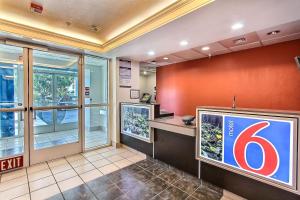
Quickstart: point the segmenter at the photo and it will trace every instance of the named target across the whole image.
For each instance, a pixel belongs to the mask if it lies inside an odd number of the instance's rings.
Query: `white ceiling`
[[[84,40],[101,44],[113,38],[151,16],[174,3],[177,0],[0,0],[0,18],[5,20],[12,21],[33,27],[58,33],[72,37],[79,38]],[[40,14],[30,12],[30,5],[31,1],[43,6],[43,12]],[[95,26],[100,30],[98,31],[92,30],[91,26]]]
[[[206,6],[153,31],[109,52],[106,56],[113,56],[129,58],[139,61],[149,61],[156,60],[159,65],[163,65],[193,59],[205,57],[210,53],[216,55],[275,43],[300,38],[300,11],[299,13],[300,4],[300,0],[283,0],[285,1],[273,0],[218,0]],[[247,39],[246,44],[236,46],[230,45],[233,39],[238,38],[244,35]],[[234,31],[230,28],[235,22],[240,22],[246,25],[242,29]],[[282,32],[274,36],[267,36],[266,33],[278,28]],[[208,44],[211,48],[211,52],[205,52],[201,51],[201,47]],[[186,40],[190,43],[184,47],[178,44],[182,40]],[[146,54],[151,50],[155,51],[155,56],[150,56]],[[166,61],[162,59],[165,55],[170,59]]]

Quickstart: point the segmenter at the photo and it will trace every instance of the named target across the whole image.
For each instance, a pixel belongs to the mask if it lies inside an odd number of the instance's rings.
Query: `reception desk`
[[[121,143],[140,151],[150,156],[153,156],[153,148],[154,132],[149,125],[149,121],[153,120],[162,116],[166,117],[174,114],[160,110],[160,105],[156,103],[147,104],[145,103],[139,103],[121,102],[120,105],[120,137]]]
[[[196,128],[195,124],[187,126],[182,121],[180,116],[176,116],[169,117],[157,118],[153,120],[150,120],[149,124],[154,133],[153,156],[154,158],[162,161],[182,170],[194,175],[198,177],[198,173],[199,169],[198,166],[198,162],[195,157]]]
[[[196,153],[197,157],[200,161],[200,177],[205,180],[248,199],[252,199],[293,200],[300,199],[300,167],[299,163],[300,159],[299,151],[300,147],[299,136],[299,129],[300,113],[291,111],[266,110],[256,109],[237,109],[217,107],[199,107],[197,110],[197,140]]]

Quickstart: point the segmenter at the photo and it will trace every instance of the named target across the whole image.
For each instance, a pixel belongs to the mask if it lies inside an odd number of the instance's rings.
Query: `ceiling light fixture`
[[[187,46],[188,45],[188,41],[184,40],[183,39],[180,43],[181,46]]]
[[[205,46],[201,48],[203,52],[204,51],[207,51],[211,48],[209,46]]]
[[[151,50],[151,51],[148,52],[148,55],[151,56],[155,55],[155,52]]]
[[[167,57],[162,58],[165,60],[166,60],[170,59]]]
[[[242,23],[236,23],[232,25],[231,28],[232,30],[236,30],[240,29],[244,27],[244,24]]]
[[[275,35],[281,32],[279,31],[281,30],[273,30],[275,31],[268,32],[267,35]]]
[[[147,71],[144,71],[143,74],[146,75],[147,75]]]
[[[247,41],[248,40],[244,37],[240,38],[237,38],[239,39],[233,40],[233,42],[236,46],[237,45],[245,44]]]

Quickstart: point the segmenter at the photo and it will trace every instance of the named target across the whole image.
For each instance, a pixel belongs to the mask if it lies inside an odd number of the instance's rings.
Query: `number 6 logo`
[[[266,176],[270,176],[274,174],[277,170],[279,166],[279,158],[278,153],[272,143],[265,139],[265,138],[258,136],[256,136],[257,133],[266,128],[270,125],[270,123],[265,121],[264,121],[252,125],[241,132],[242,133],[238,136],[233,148],[234,154],[235,159],[239,166],[244,169],[252,172]],[[258,144],[261,148],[263,153],[263,162],[260,168],[256,169],[251,167],[247,162],[246,153],[248,144],[251,144],[249,143],[254,143]]]

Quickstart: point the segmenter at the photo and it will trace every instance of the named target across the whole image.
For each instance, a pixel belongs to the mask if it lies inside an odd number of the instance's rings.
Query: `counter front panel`
[[[197,158],[202,161],[225,169],[263,182],[295,193],[300,194],[297,179],[298,167],[298,161],[297,150],[299,145],[298,140],[298,131],[299,116],[295,115],[290,115],[267,113],[236,111],[197,109],[197,121],[198,125],[197,134]]]
[[[153,118],[152,115],[153,111],[151,105],[137,104],[131,104],[121,103],[121,133],[135,138],[141,140],[151,143],[153,139],[153,134],[152,136],[151,130],[149,126],[149,120]]]

